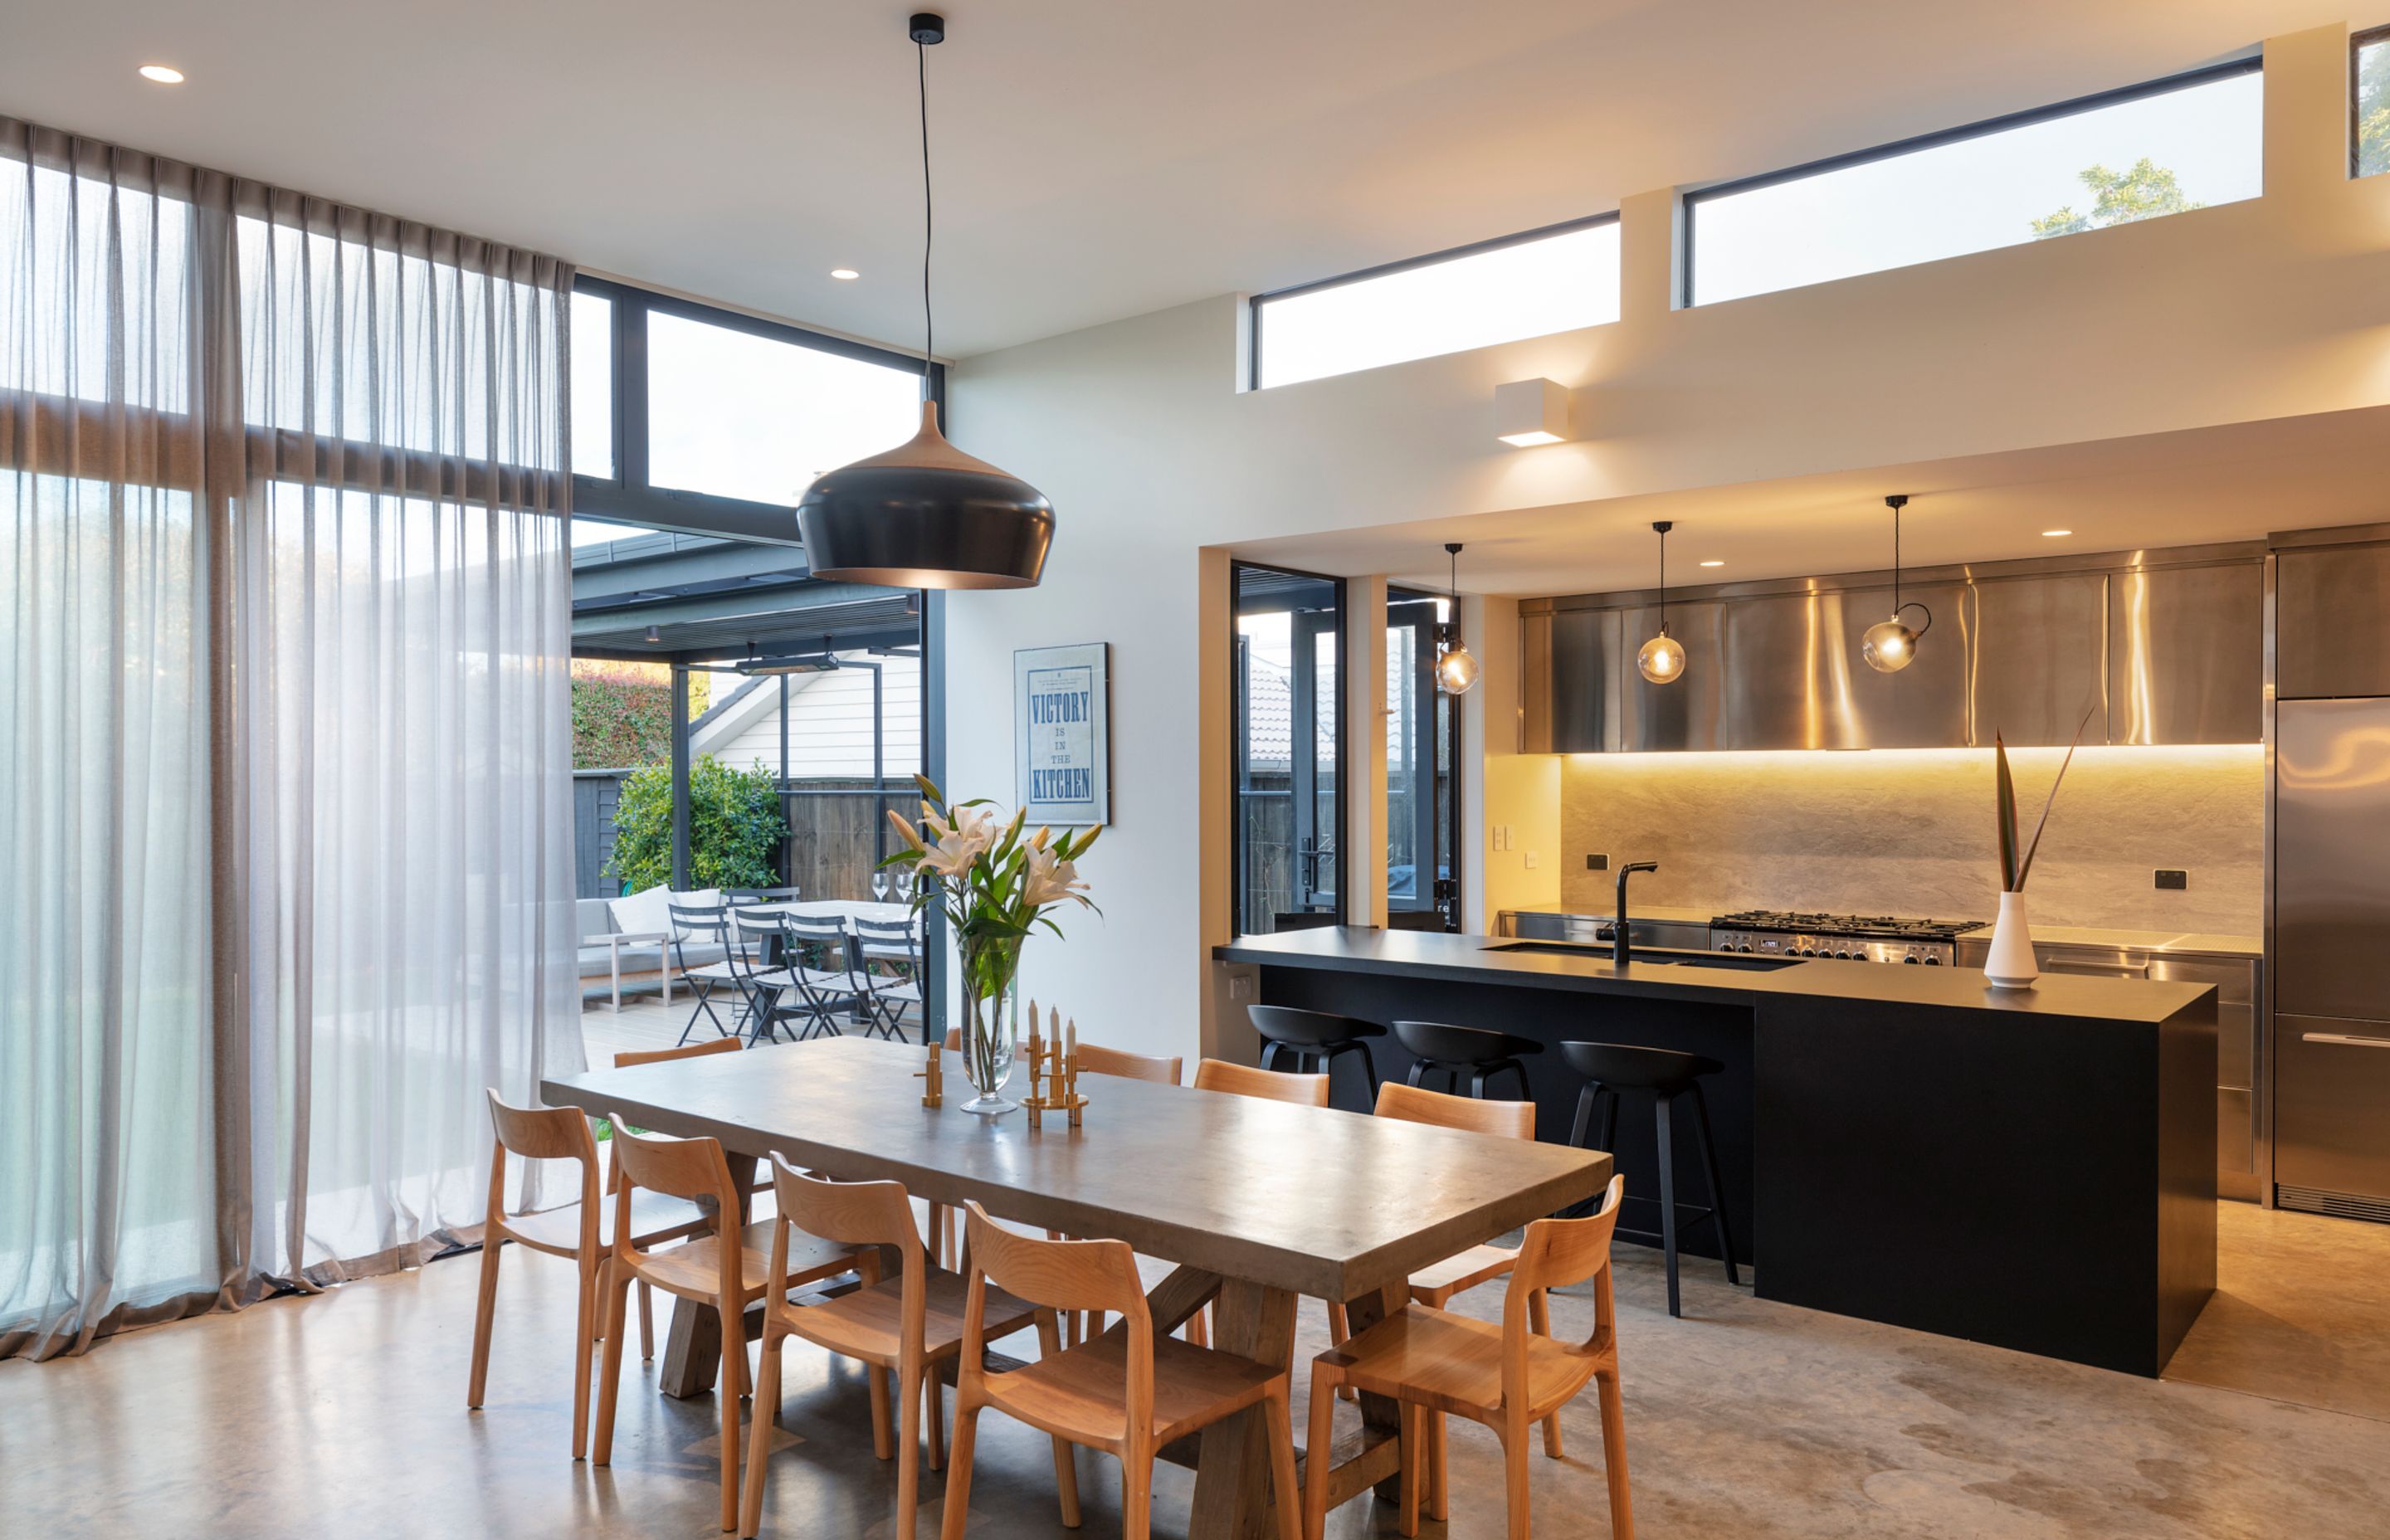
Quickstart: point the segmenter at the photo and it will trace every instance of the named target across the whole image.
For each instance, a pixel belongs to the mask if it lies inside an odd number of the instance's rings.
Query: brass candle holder
[[[921,1101],[922,1107],[935,1109],[943,1106],[943,1045],[933,1038],[928,1046],[927,1058],[924,1069],[915,1072],[914,1078],[922,1078],[925,1082]]]
[[[1057,1009],[1050,1012],[1050,1035],[1043,1039],[1038,1035],[1036,1007],[1031,1003],[1031,1030],[1027,1054],[1031,1093],[1021,1102],[1033,1130],[1042,1130],[1043,1116],[1049,1111],[1064,1111],[1070,1128],[1082,1127],[1083,1112],[1088,1098],[1076,1088],[1075,1020],[1065,1029]]]

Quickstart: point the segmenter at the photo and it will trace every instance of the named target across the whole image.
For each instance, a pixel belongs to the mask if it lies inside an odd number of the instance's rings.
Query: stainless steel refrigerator
[[[2277,703],[2273,859],[2275,1107],[2275,1185],[2282,1206],[2390,1222],[2390,696],[2282,700]]]

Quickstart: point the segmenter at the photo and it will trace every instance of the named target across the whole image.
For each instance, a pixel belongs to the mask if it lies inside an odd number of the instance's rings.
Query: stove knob
[[[1754,949],[1752,945],[1748,943],[1744,943],[1737,948],[1738,951],[1744,954],[1752,953]]]
[[[1924,959],[1925,966],[1939,966],[1942,960],[1939,956],[1929,956]]]
[[[1921,962],[1921,958],[1913,953],[1905,956],[1902,960],[1906,965],[1916,965]]]

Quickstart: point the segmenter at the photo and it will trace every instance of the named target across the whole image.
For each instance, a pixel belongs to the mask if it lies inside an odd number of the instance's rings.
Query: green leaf
[[[1995,739],[1996,769],[1996,815],[1998,826],[2002,892],[2017,892],[2016,815],[2012,777],[2002,739],[1996,731]]]

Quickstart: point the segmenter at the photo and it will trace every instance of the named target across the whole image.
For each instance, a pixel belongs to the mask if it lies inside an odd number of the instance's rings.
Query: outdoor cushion
[[[642,892],[608,901],[616,929],[624,933],[660,933],[671,928],[670,908],[675,905],[686,907],[709,907],[719,904],[721,895],[716,888],[679,893],[662,884]]]
[[[612,934],[617,930],[608,901],[600,899],[584,899],[576,901],[575,911],[578,934],[583,940]]]

